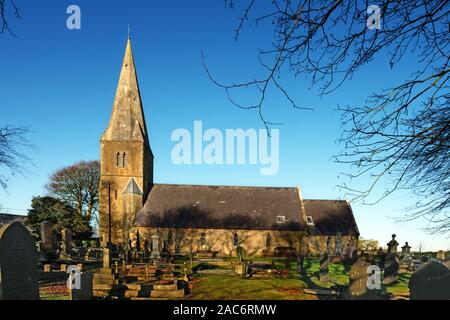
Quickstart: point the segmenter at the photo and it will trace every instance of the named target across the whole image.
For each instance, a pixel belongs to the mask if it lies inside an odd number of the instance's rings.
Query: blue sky
[[[313,111],[293,110],[283,98],[273,92],[264,111],[268,120],[285,123],[280,128],[280,169],[276,176],[260,176],[259,166],[243,165],[226,166],[188,165],[175,166],[171,160],[171,150],[175,144],[169,137],[176,128],[186,128],[192,132],[194,120],[202,120],[204,129],[264,128],[257,113],[238,109],[230,105],[223,91],[211,83],[203,69],[200,52],[204,52],[210,70],[219,79],[225,81],[246,80],[261,73],[256,57],[258,47],[266,47],[270,39],[267,27],[245,29],[237,43],[233,38],[239,12],[225,8],[222,0],[172,1],[167,3],[152,1],[31,1],[17,0],[23,19],[10,21],[17,38],[0,33],[0,126],[8,124],[30,126],[33,132],[28,136],[38,149],[31,154],[34,161],[25,175],[12,177],[7,192],[0,190],[0,205],[12,213],[25,213],[33,196],[43,194],[48,175],[54,170],[82,159],[99,159],[99,138],[108,123],[126,43],[127,27],[131,26],[132,41],[151,144],[155,158],[155,181],[164,183],[235,185],[302,186],[304,198],[331,199],[345,199],[345,194],[335,186],[340,183],[339,174],[345,169],[330,159],[342,147],[335,143],[341,132],[337,106],[361,102],[372,92],[403,80],[408,74],[408,57],[392,71],[387,60],[382,57],[363,69],[335,93],[320,97],[317,89],[312,88],[306,79],[296,79],[286,73],[282,80],[299,104],[314,107]],[[398,225],[390,217],[401,215],[411,201],[406,193],[397,193],[375,206],[352,205],[362,237],[378,239],[384,246],[395,232],[401,245],[407,240],[416,250],[421,242],[424,249],[450,249],[450,241],[442,236],[431,236],[420,230],[427,224],[423,220]],[[71,4],[79,5],[82,13],[81,30],[67,30],[66,25],[66,8]]]

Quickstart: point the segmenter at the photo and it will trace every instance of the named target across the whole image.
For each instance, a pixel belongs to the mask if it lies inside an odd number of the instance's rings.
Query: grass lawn
[[[316,300],[318,296],[305,294],[301,291],[306,288],[315,289],[323,289],[330,288],[336,285],[343,286],[349,283],[348,275],[350,266],[340,263],[330,263],[329,268],[330,283],[321,283],[318,278],[319,266],[319,259],[305,259],[304,264],[305,270],[304,274],[299,274],[296,269],[296,263],[292,259],[288,274],[283,278],[274,274],[273,278],[260,279],[255,278],[243,279],[235,275],[192,274],[192,279],[190,283],[191,293],[184,299],[191,300],[209,300],[213,299],[220,300],[265,300],[269,299],[280,300]],[[64,283],[55,283],[41,286],[40,293],[42,300],[68,300],[68,293]],[[409,293],[408,284],[411,273],[399,274],[397,283],[389,286],[381,285],[384,291],[397,295],[404,295]],[[256,258],[248,260],[272,263],[278,270],[286,269],[286,258]],[[192,269],[222,269],[224,266],[210,266],[204,263],[194,264]]]
[[[301,293],[301,289],[305,288],[305,283],[298,279],[283,279],[279,278],[269,279],[244,279],[234,276],[207,275],[209,276],[199,276],[194,278],[192,294],[187,297],[187,299],[198,300],[224,299],[239,300],[243,299],[256,300],[265,300],[269,299],[280,300],[294,300],[315,299],[315,297]]]
[[[302,293],[303,288],[311,288],[320,289],[329,288],[335,285],[345,285],[349,283],[347,267],[343,263],[330,264],[330,283],[321,283],[318,278],[317,274],[320,266],[318,259],[309,259],[304,261],[305,269],[305,274],[300,276],[296,270],[296,264],[293,260],[287,278],[281,278],[276,276],[270,279],[242,279],[236,276],[216,275],[193,275],[192,292],[187,298],[195,300],[218,299],[254,299],[259,300],[270,299],[293,300],[317,299],[316,296]],[[286,260],[283,258],[259,258],[252,260],[273,263],[277,269],[286,269]]]
[[[410,271],[409,273],[405,273],[399,274],[397,283],[396,283],[392,285],[382,285],[382,286],[385,290],[387,292],[391,293],[395,295],[402,295],[409,294],[408,282],[412,274]]]

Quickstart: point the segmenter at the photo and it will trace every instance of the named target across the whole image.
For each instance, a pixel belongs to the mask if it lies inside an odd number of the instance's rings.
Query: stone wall
[[[141,239],[141,245],[147,238],[151,243],[151,236],[156,233],[159,235],[161,245],[166,241],[169,251],[182,254],[188,254],[203,250],[214,251],[223,256],[236,255],[235,237],[237,233],[239,245],[243,247],[247,256],[262,256],[264,250],[272,251],[276,247],[293,247],[297,251],[301,250],[301,246],[303,233],[295,231],[254,230],[239,230],[217,229],[182,229],[138,227],[134,229],[139,231]],[[202,234],[204,234],[204,241],[202,245]],[[131,238],[135,238],[135,233],[132,233]],[[169,234],[171,231],[171,240],[169,240]]]
[[[336,241],[338,237],[335,235],[310,235],[307,237],[308,241],[308,249],[310,254],[316,256],[327,252],[327,248],[329,245],[329,251],[335,255],[336,249]],[[343,235],[339,237],[341,242],[341,251],[342,255],[350,254],[352,248],[356,250],[358,242],[358,237],[351,235]]]

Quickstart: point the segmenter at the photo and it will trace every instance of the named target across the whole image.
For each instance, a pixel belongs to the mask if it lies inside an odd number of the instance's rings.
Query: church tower
[[[153,155],[150,147],[138,82],[133,56],[130,37],[128,39],[110,121],[101,138],[101,174],[99,194],[99,220],[101,242],[104,247],[109,242],[115,245],[125,244],[134,222],[135,215],[142,207],[153,185]]]

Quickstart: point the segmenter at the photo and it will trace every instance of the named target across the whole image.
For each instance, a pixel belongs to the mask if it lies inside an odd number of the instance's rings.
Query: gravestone
[[[341,235],[342,234],[338,233],[335,242],[335,255],[340,256],[342,256],[342,242]]]
[[[33,239],[27,229],[20,222],[12,222],[14,223],[4,225],[0,230],[0,300],[39,300],[37,260],[37,251]]]
[[[383,277],[383,284],[388,285],[393,284],[397,282],[399,268],[400,266],[398,258],[394,253],[391,252],[387,254],[385,261],[385,265]]]
[[[103,269],[110,269],[111,267],[111,257],[110,248],[103,248],[102,251],[102,259]]]
[[[379,291],[378,289],[370,289],[368,285],[368,280],[369,274],[368,270],[371,265],[366,256],[360,256],[352,266],[349,273],[349,278],[350,282],[346,294],[346,299],[355,300],[369,300],[376,299],[378,295]]]
[[[410,251],[411,247],[409,246],[408,242],[405,242],[405,244],[402,248],[402,256],[410,256]]]
[[[141,246],[140,235],[139,230],[137,230],[136,235],[136,250],[137,252],[141,252]]]
[[[328,283],[329,281],[329,257],[327,253],[325,253],[320,259],[320,260],[319,281],[323,283]]]
[[[302,272],[303,274],[304,268],[304,255],[299,254],[298,256],[297,254],[297,272],[301,274]]]
[[[397,248],[399,244],[395,239],[396,238],[396,234],[393,234],[392,237],[391,241],[387,243],[388,249],[387,254],[392,253],[396,255],[397,253]]]
[[[436,256],[436,259],[439,261],[444,261],[445,259],[445,252],[443,250],[439,250]]]
[[[155,233],[152,237],[152,247],[151,258],[156,258],[156,259],[160,258],[160,253],[159,236],[156,234]]]
[[[443,264],[437,261],[432,260],[422,265],[414,272],[409,281],[410,297],[411,300],[450,300],[450,270]]]
[[[238,261],[241,262],[244,260],[244,251],[242,246],[237,246],[236,248],[237,258],[238,256]]]
[[[375,262],[378,267],[383,270],[385,266],[385,263],[386,255],[383,250],[382,247],[380,247],[375,258]]]
[[[345,254],[343,259],[350,260],[354,257],[356,262],[357,257],[355,257],[355,247],[352,241],[349,241],[346,246]]]
[[[145,239],[144,244],[144,249],[143,251],[144,259],[147,260],[149,251],[149,243],[148,239]]]
[[[60,258],[64,259],[68,258],[72,250],[72,231],[69,229],[66,228],[61,231],[62,242]]]
[[[410,252],[411,248],[408,243],[407,241],[403,247],[402,245],[401,257],[400,255],[401,260],[400,267],[400,272],[402,273],[410,271],[414,269],[413,259]]]
[[[40,233],[41,239],[39,248],[40,252],[39,259],[42,262],[50,261],[57,258],[56,254],[57,244],[56,238],[53,232],[54,227],[52,223],[47,221],[45,221],[40,223]]]
[[[41,248],[46,252],[53,252],[56,250],[55,245],[55,241],[53,231],[53,225],[51,222],[45,221],[40,223],[41,246]]]

